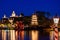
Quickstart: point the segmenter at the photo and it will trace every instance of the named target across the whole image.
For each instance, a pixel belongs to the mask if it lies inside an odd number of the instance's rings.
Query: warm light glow
[[[59,40],[60,40],[60,31],[59,33]]]
[[[53,40],[54,35],[54,31],[52,29],[50,32],[50,40]]]
[[[4,30],[2,30],[2,40],[6,40],[6,31]]]
[[[7,18],[5,14],[4,13],[4,17],[2,18]]]
[[[1,23],[0,26],[1,28]]]
[[[19,37],[19,40],[24,40],[24,31],[16,31],[15,35],[16,33],[16,40],[18,40]]]
[[[20,35],[20,40],[24,40],[24,31],[20,31],[19,33]]]
[[[10,30],[11,40],[15,40],[15,30]]]
[[[17,40],[18,40],[18,31],[16,31],[15,33],[16,37],[15,35],[16,39]]]
[[[15,11],[13,11],[11,16],[9,17],[16,17]]]
[[[59,18],[53,18],[54,23],[58,24],[59,20]]]
[[[32,40],[38,40],[38,31],[32,31]]]
[[[19,17],[22,17],[21,13]]]
[[[60,33],[59,31],[59,35],[60,37]]]
[[[13,20],[9,19],[9,22],[12,23],[13,23]]]
[[[11,27],[11,24],[9,22],[8,27]]]
[[[2,24],[0,25],[3,27],[6,25]]]
[[[37,15],[33,14],[35,15],[32,15],[32,20],[31,24],[34,25],[38,25]]]

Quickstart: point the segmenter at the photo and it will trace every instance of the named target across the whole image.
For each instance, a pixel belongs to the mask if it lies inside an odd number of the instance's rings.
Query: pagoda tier
[[[31,21],[32,19],[31,24],[32,25],[38,25],[37,15],[35,13],[34,15],[33,13]]]

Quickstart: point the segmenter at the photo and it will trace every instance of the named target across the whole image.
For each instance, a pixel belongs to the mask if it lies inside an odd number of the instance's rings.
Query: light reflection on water
[[[32,40],[38,40],[38,31],[31,31],[31,34]]]
[[[0,30],[1,32],[0,33],[3,33],[2,34],[2,39],[0,37],[0,40],[42,40],[45,38],[41,37],[40,39],[40,32],[36,30],[26,31],[21,31],[9,30]],[[49,40],[48,38],[47,40]],[[1,34],[0,35],[1,37]],[[41,38],[42,38],[43,39],[41,39]]]
[[[24,31],[16,31],[16,40],[24,40]]]

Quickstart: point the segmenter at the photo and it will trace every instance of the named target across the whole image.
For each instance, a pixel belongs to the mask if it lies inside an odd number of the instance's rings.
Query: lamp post
[[[58,17],[54,17],[53,19],[55,27],[54,28],[54,40],[58,40],[58,26],[59,18]]]

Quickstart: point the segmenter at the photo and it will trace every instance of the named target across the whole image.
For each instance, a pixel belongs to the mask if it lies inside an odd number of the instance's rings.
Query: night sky
[[[40,11],[50,12],[52,17],[54,15],[56,14],[54,13],[58,13],[59,16],[60,14],[59,15],[60,11],[60,0],[0,0],[0,18],[2,18],[5,13],[8,17],[9,17],[14,9],[14,11],[15,11],[18,16],[22,11],[24,14],[24,15],[28,15],[28,16],[32,14],[33,12],[37,10]]]

